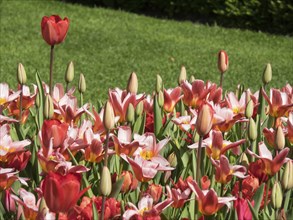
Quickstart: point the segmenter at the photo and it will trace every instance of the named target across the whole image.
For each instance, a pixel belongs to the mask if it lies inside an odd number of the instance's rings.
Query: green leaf
[[[124,178],[123,176],[122,178],[117,181],[113,184],[111,194],[110,193],[109,197],[117,198],[117,197],[119,194],[123,184]]]
[[[251,201],[247,200],[249,207],[254,218],[252,218],[258,220],[259,218],[258,219],[258,214],[256,213],[259,213],[255,211],[255,207],[254,209],[250,202]]]
[[[44,92],[41,79],[37,70],[36,74],[36,78],[37,86],[39,94],[40,99],[39,102],[38,119],[38,125],[39,125],[38,129],[40,130],[43,124],[44,119],[43,116],[43,108]]]
[[[261,205],[262,198],[263,198],[265,183],[263,183],[258,189],[255,194],[254,193],[253,199],[255,203],[254,204],[254,209],[256,213],[258,213]]]
[[[95,202],[92,202],[93,217],[94,220],[98,220],[99,218],[99,217],[96,207]]]
[[[162,119],[161,108],[159,106],[157,98],[157,95],[155,95],[154,100],[154,127],[155,135],[157,136],[159,133],[162,127]]]

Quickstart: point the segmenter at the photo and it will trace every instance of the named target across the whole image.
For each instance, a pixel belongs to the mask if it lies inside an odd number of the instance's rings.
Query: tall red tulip
[[[56,44],[58,44],[64,41],[65,38],[69,27],[69,21],[67,17],[66,16],[63,20],[57,15],[52,15],[49,17],[45,16],[42,18],[41,25],[42,34],[43,38],[49,45],[53,46]]]
[[[41,185],[43,193],[44,198],[48,207],[51,212],[59,213],[61,212],[66,213],[75,205],[78,200],[87,189],[87,188],[80,192],[81,180],[81,174],[69,173],[64,176],[58,173],[49,172],[46,176]]]

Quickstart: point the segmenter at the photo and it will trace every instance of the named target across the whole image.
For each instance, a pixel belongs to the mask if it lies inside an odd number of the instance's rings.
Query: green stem
[[[54,45],[51,46],[50,57],[50,71],[49,86],[49,92],[52,97],[53,91],[53,70],[54,54]]]
[[[222,198],[224,195],[224,185],[225,184],[221,183],[221,189],[220,194]]]
[[[55,220],[58,220],[59,218],[59,213],[56,213],[55,218]]]
[[[225,74],[221,73],[220,82],[220,86],[222,89],[224,75]]]
[[[269,184],[270,180],[267,180],[266,187],[266,191],[264,205],[264,211],[266,211],[267,204],[268,198],[269,188]]]
[[[22,110],[23,96],[23,84],[21,84],[21,90],[20,97],[19,112],[19,122],[21,125],[22,121]]]
[[[67,94],[68,90],[68,87],[69,83],[67,81],[66,83],[66,87],[65,91]]]
[[[202,142],[203,138],[204,137],[200,136],[198,146],[197,162],[197,166],[196,177],[196,181],[199,185],[200,180],[201,164],[201,160],[202,162],[201,158]]]
[[[103,220],[104,218],[105,207],[106,197],[104,194],[102,197],[102,203],[101,214],[101,218],[99,219]]]

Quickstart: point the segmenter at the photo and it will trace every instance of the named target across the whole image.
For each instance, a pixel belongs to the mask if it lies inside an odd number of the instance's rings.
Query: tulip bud
[[[272,70],[271,65],[272,64],[268,63],[265,68],[264,70],[262,79],[264,84],[268,84],[272,79]]]
[[[74,65],[72,61],[70,61],[67,66],[67,69],[65,75],[65,79],[66,83],[69,83],[73,81],[74,75]]]
[[[40,93],[38,92],[35,99],[35,103],[37,108],[41,107],[40,106]]]
[[[141,100],[137,105],[135,111],[138,116],[142,114],[143,113],[144,105],[143,107],[143,103]]]
[[[160,90],[161,91],[163,86],[162,85],[162,79],[160,75],[157,75],[156,80],[156,91],[158,94]]]
[[[177,158],[175,153],[173,151],[168,157],[167,159],[171,167],[176,167],[177,165]]]
[[[103,120],[104,128],[105,126],[106,130],[109,130],[113,128],[115,123],[114,118],[114,114],[112,104],[108,101],[107,101],[104,108],[104,115]]]
[[[2,205],[3,204],[6,211],[9,212],[15,212],[16,210],[16,206],[15,201],[11,196],[11,189],[7,189],[3,191],[2,201]]]
[[[257,136],[257,129],[255,121],[251,118],[249,120],[248,132],[248,136],[251,141],[252,141],[256,140]]]
[[[196,129],[198,134],[202,137],[209,133],[210,129],[211,130],[213,119],[213,111],[209,105],[207,104],[203,104],[202,108],[200,109],[198,117],[196,123]]]
[[[130,103],[127,109],[127,113],[126,117],[128,122],[133,122],[134,120],[134,108],[132,104]]]
[[[49,94],[47,95],[46,96],[44,107],[44,117],[47,119],[51,119],[53,116],[54,112],[54,108],[53,101],[50,95]]]
[[[17,77],[18,83],[22,85],[26,83],[27,79],[26,73],[24,67],[21,63],[18,64],[18,68]]]
[[[100,186],[101,194],[105,196],[109,196],[111,192],[112,188],[112,185],[110,172],[108,168],[109,167],[103,166],[101,177],[101,182]]]
[[[81,72],[80,76],[78,88],[80,93],[84,93],[86,90],[86,82],[83,74]]]
[[[134,72],[130,74],[127,87],[127,92],[131,93],[136,94],[138,90],[138,81],[136,73],[135,74]]]
[[[189,82],[192,83],[196,80],[194,76],[192,75],[190,78]]]
[[[178,82],[179,86],[180,86],[182,82],[186,81],[187,77],[186,69],[183,65],[181,68],[181,71],[178,78]]]
[[[283,197],[281,188],[279,182],[275,182],[272,189],[272,193],[271,196],[272,200],[272,204],[274,208],[281,208],[282,202],[282,197]]]
[[[164,95],[162,91],[159,91],[158,96],[158,105],[161,107],[163,107],[164,103]]]
[[[293,161],[291,160],[290,159],[287,163],[286,162],[285,169],[283,173],[281,181],[282,185],[282,186],[285,190],[289,190],[293,188]]]
[[[251,100],[249,100],[246,106],[245,112],[245,116],[248,118],[251,118],[253,114],[253,101]]]
[[[275,136],[275,148],[279,150],[282,150],[285,146],[285,137],[283,132],[283,128],[282,130],[281,126],[278,126]]]
[[[218,68],[222,74],[226,71],[227,71],[228,67],[228,57],[227,53],[223,50],[220,50],[218,54]]]
[[[249,160],[246,154],[243,152],[240,157],[239,162],[241,165],[247,168],[248,168],[249,164]]]

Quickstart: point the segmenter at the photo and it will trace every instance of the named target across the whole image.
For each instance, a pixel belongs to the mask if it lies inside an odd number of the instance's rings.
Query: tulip
[[[179,87],[174,88],[176,89],[167,89],[169,90],[164,89],[164,102],[163,107],[164,105],[164,110],[170,113],[171,112],[172,112],[177,102],[182,98],[181,93],[181,88]]]
[[[206,175],[202,177],[201,180],[201,186],[203,190],[208,190],[210,186],[211,182],[209,178],[208,179],[208,175],[207,177]]]
[[[111,192],[112,188],[111,175],[109,170],[107,166],[103,166],[101,177],[101,182],[100,186],[101,194],[104,196],[109,196]]]
[[[190,196],[191,192],[190,188],[186,188],[184,191],[182,188],[182,190],[178,188],[172,188],[171,190],[169,186],[166,186],[167,191],[168,193],[168,197],[174,202],[170,205],[173,207],[176,208],[182,208],[184,206],[185,202],[187,202]]]
[[[246,199],[241,198],[237,198],[234,203],[234,206],[236,209],[238,220],[251,220],[252,218],[252,214],[249,207],[248,202],[248,200]],[[252,201],[252,205],[254,205],[254,201]]]
[[[187,77],[186,70],[185,66],[182,66],[181,69],[181,71],[178,78],[178,85],[180,86],[182,82],[186,81]]]
[[[49,172],[44,179],[41,184],[41,186],[46,203],[50,211],[57,213],[62,212],[67,213],[70,209],[74,207],[78,200],[83,194],[87,189],[87,188],[80,192],[81,180],[81,174],[73,173],[69,173],[64,176],[58,173]]]
[[[138,81],[137,76],[135,72],[134,72],[130,74],[127,87],[127,92],[131,93],[136,94],[138,89]]]
[[[291,160],[286,163],[285,169],[283,173],[281,181],[282,185],[282,187],[286,190],[292,189],[293,187],[293,161]]]
[[[134,112],[134,108],[132,104],[130,103],[127,109],[126,117],[127,121],[132,123],[134,120],[134,115],[135,117],[134,113],[135,114]]]
[[[246,106],[245,112],[245,116],[248,118],[251,118],[253,114],[253,109],[254,105],[253,107],[253,101],[251,100],[249,100]]]
[[[282,150],[285,146],[285,138],[282,127],[280,126],[279,125],[276,132],[275,141],[275,149],[280,150]]]
[[[208,104],[204,104],[201,108],[199,112],[198,117],[196,123],[196,129],[198,134],[203,137],[204,136],[209,133],[212,127],[214,114],[213,111],[212,107]]]
[[[78,87],[78,89],[80,93],[84,93],[86,90],[86,83],[84,75],[81,73],[80,76]]]
[[[162,193],[162,186],[158,184],[153,184],[153,183],[149,185],[147,190],[146,191],[147,194],[151,195],[151,196],[153,199],[154,203],[156,203],[160,200]]]
[[[74,77],[74,65],[72,61],[70,61],[67,66],[66,72],[65,75],[65,79],[66,83],[68,83],[72,82],[72,81]]]
[[[112,104],[108,101],[107,101],[104,108],[104,112],[103,123],[106,130],[110,130],[110,129],[114,128],[115,123],[114,118],[114,114]]]
[[[136,116],[137,115],[138,116],[142,115],[142,114],[144,110],[144,105],[143,101],[142,101],[138,102],[138,103],[135,109]],[[132,105],[131,102],[130,104]]]
[[[162,79],[160,75],[157,75],[156,78],[156,88],[155,88],[157,93],[159,93],[159,91],[161,91],[163,87]]]
[[[46,95],[44,107],[44,115],[45,119],[51,119],[53,117],[54,113],[54,108],[53,101],[50,95],[48,95],[50,94]]]
[[[27,79],[26,74],[24,67],[21,63],[18,64],[17,79],[20,85],[21,83],[21,85],[25,84]]]
[[[135,190],[137,188],[138,184],[138,183],[137,179],[133,177],[133,174],[129,171],[127,171],[123,170],[120,176],[120,179],[123,178],[123,183],[121,188],[121,192],[125,193],[131,191]]]
[[[272,203],[273,207],[277,209],[280,208],[281,208],[282,202],[282,192],[281,187],[279,182],[275,182],[272,189],[271,200],[272,198]]]
[[[218,54],[218,68],[220,71],[222,75],[225,71],[227,71],[229,63],[228,62],[228,56],[226,52],[227,51],[222,50],[220,50]]]
[[[43,39],[50,45],[53,46],[56,44],[59,44],[64,41],[65,38],[69,27],[69,22],[68,18],[65,17],[63,20],[57,15],[52,15],[49,17],[45,16],[42,18],[41,27]]]
[[[265,68],[263,74],[262,80],[265,85],[269,83],[272,79],[272,70],[271,65],[272,64],[268,63]]]
[[[254,118],[249,118],[248,134],[248,136],[251,141],[255,141],[257,137],[257,128],[254,120],[252,119]]]

